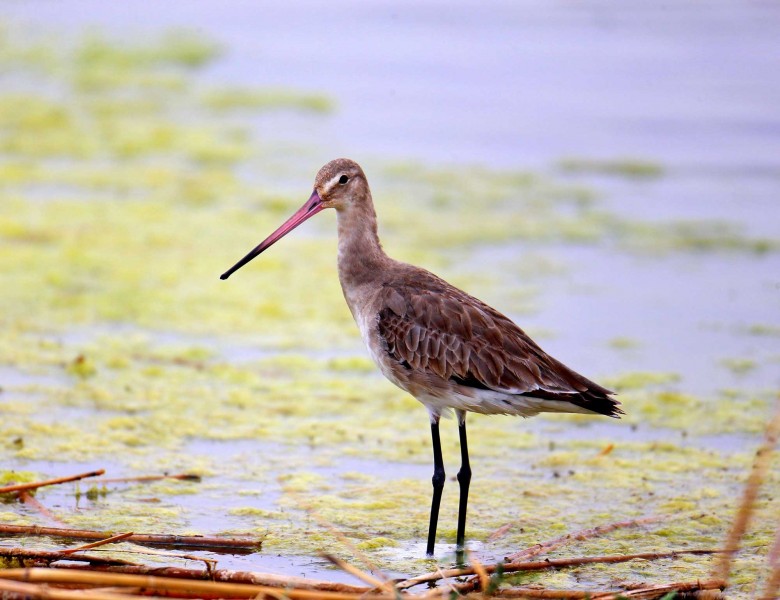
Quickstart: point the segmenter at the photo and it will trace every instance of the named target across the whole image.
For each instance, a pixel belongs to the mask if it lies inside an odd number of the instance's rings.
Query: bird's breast
[[[410,391],[407,379],[399,370],[404,368],[388,354],[379,332],[378,321],[379,310],[375,305],[374,296],[369,289],[364,289],[342,285],[345,300],[360,331],[362,340],[372,359],[384,376],[395,385],[408,392]]]

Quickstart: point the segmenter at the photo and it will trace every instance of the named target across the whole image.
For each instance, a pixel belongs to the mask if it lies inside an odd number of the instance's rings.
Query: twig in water
[[[63,585],[141,587],[149,592],[163,595],[168,592],[179,593],[185,592],[191,597],[261,598],[265,595],[284,595],[291,600],[358,600],[359,594],[351,593],[296,589],[279,586],[273,587],[248,584],[207,581],[185,580],[174,578],[56,569],[33,568],[0,570],[0,580],[9,579],[34,583],[43,583]],[[389,600],[394,597],[386,594],[371,597],[378,599]],[[70,596],[75,599],[82,596]]]
[[[506,557],[507,561],[515,561],[527,559],[556,549],[573,541],[581,541],[597,537],[618,529],[638,526],[659,521],[665,518],[664,516],[650,516],[641,518],[613,523],[573,532],[564,535],[546,542],[536,544]]]
[[[0,556],[7,558],[14,558],[22,560],[31,560],[44,562],[48,563],[61,560],[85,562],[97,565],[114,565],[135,566],[136,563],[119,559],[99,557],[94,555],[72,554],[65,554],[59,551],[39,550],[34,550],[25,548],[5,547],[0,547]],[[3,574],[0,569],[0,576]]]
[[[739,550],[740,542],[748,526],[754,510],[759,489],[763,482],[768,470],[772,453],[776,445],[780,431],[780,399],[778,399],[776,411],[773,417],[767,425],[763,443],[757,450],[751,471],[745,486],[742,498],[735,519],[727,536],[724,548],[724,553],[716,563],[712,571],[712,578],[728,581],[732,563],[735,553]]]
[[[779,596],[780,588],[780,526],[779,526],[771,549],[767,557],[767,564],[769,571],[765,584],[765,588],[760,600],[771,600],[775,599]]]
[[[480,562],[480,561],[472,556],[469,556],[472,567],[479,579],[480,587],[484,595],[488,595],[490,592],[490,578],[484,566]]]
[[[777,593],[780,591],[780,564],[777,564],[771,571],[767,579],[764,592],[760,598],[760,600],[776,600],[780,594]]]
[[[597,598],[601,599],[606,592],[601,592],[570,590],[553,590],[538,588],[517,587],[497,591],[494,596],[505,598],[545,599],[568,600],[593,599]]]
[[[361,570],[341,559],[333,555],[326,553],[320,554],[327,560],[337,567],[370,585],[376,589],[385,589],[388,582],[384,582]]]
[[[609,455],[614,449],[615,447],[614,443],[609,443],[595,456],[600,457],[601,457]]]
[[[780,564],[780,524],[776,531],[775,539],[767,557],[768,563],[772,566]]]
[[[18,492],[19,500],[24,504],[33,508],[46,518],[58,525],[65,525],[56,516],[30,493],[26,490],[22,490]]]
[[[533,562],[517,562],[501,563],[500,568],[505,572],[541,570],[553,568],[558,569],[590,564],[605,563],[617,563],[640,559],[645,560],[654,560],[668,558],[674,558],[678,556],[691,554],[695,555],[714,554],[723,551],[714,549],[694,549],[664,552],[588,557],[578,557],[563,559],[551,559]],[[424,583],[438,580],[443,578],[458,577],[475,574],[474,568],[465,568],[461,569],[452,569],[429,573],[397,583],[396,588],[405,589]],[[497,566],[489,565],[484,568],[489,574],[497,571]]]
[[[277,587],[326,591],[345,592],[360,594],[370,591],[368,587],[347,584],[299,577],[257,572],[216,569],[210,573],[206,570],[167,566],[134,565],[130,566],[103,566],[93,567],[77,564],[60,563],[51,566],[60,569],[85,570],[136,575],[155,576],[194,580],[209,580],[226,583],[241,583]]]
[[[138,544],[174,547],[203,548],[219,551],[244,552],[252,552],[258,550],[262,544],[261,540],[249,539],[196,536],[160,535],[150,534],[134,534],[126,540]],[[74,539],[101,540],[111,536],[112,532],[31,526],[9,525],[0,525],[0,535],[41,536],[45,536]]]
[[[623,598],[632,598],[638,600],[649,600],[661,598],[672,592],[694,592],[704,590],[722,589],[726,583],[721,580],[709,580],[705,581],[685,582],[677,582],[659,585],[643,586],[634,590],[617,592],[607,591],[552,590],[533,588],[510,588],[496,592],[496,597],[511,598],[520,598],[574,600],[582,599],[599,600],[617,600]]]
[[[617,600],[623,598],[629,598],[637,600],[651,600],[664,597],[671,593],[690,592],[695,592],[709,590],[724,590],[727,584],[725,580],[711,579],[711,580],[688,582],[678,582],[654,585],[650,585],[632,590],[613,594],[604,597],[592,596],[593,600]]]
[[[445,585],[451,590],[450,598],[452,595],[461,596],[476,590],[479,583],[479,578],[472,578],[472,580],[465,584],[455,585],[449,581],[445,581]],[[441,567],[437,563],[437,572],[442,573]],[[442,579],[446,579],[444,576]]]
[[[188,554],[184,554],[138,547],[140,548],[129,550],[112,550],[112,552],[128,553],[133,554],[142,554],[160,556],[164,556],[173,558],[203,562],[206,568],[207,573],[213,573],[217,565],[218,561],[214,559]]]
[[[9,485],[8,486],[0,487],[0,494],[4,493],[19,492],[19,491],[36,489],[41,487],[59,484],[91,477],[99,476],[105,473],[105,469],[100,469],[100,470],[64,477],[43,481]]]
[[[119,534],[91,543],[70,549],[62,550],[61,553],[67,555],[81,551],[98,547],[107,544],[127,539],[133,535],[133,532],[127,532],[125,533]]]
[[[487,542],[492,542],[501,538],[505,536],[517,523],[511,522],[503,525],[496,530],[491,533],[487,539]]]
[[[303,506],[308,514],[321,526],[327,529],[370,570],[378,573],[385,582],[379,587],[389,593],[394,593],[394,582],[388,577],[362,552],[332,524],[326,520],[320,515],[310,506]]]
[[[4,598],[26,600],[36,599],[49,600],[127,600],[126,587],[121,592],[113,593],[106,590],[66,590],[51,588],[46,585],[38,585],[29,583],[0,579],[0,595]]]

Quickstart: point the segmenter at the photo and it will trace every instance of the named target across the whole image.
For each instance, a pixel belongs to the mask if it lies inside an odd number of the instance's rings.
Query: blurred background
[[[541,2],[97,2],[2,1],[0,23],[0,473],[9,481],[101,467],[121,476],[187,469],[205,476],[202,484],[103,487],[86,502],[67,487],[40,493],[68,526],[157,532],[250,533],[266,538],[267,554],[220,559],[220,566],[321,575],[328,568],[315,553],[334,539],[306,507],[333,523],[390,573],[420,570],[431,473],[426,411],[376,374],[343,301],[335,275],[335,217],[324,213],[225,283],[217,278],[304,202],[320,165],[341,155],[360,161],[371,183],[385,249],[394,257],[427,267],[511,316],[557,358],[619,392],[628,415],[620,422],[574,417],[474,418],[471,536],[483,562],[579,526],[656,513],[677,518],[662,530],[597,542],[653,549],[671,540],[716,544],[725,531],[745,472],[780,385],[780,69],[780,9],[775,3]],[[742,568],[750,581],[772,536],[771,499],[766,497]],[[454,540],[456,494],[451,482],[444,499],[442,549]],[[40,523],[41,516],[23,505],[0,506],[0,522]],[[445,461],[454,474],[458,454],[453,422],[444,426]],[[631,574],[652,579],[668,574],[649,564]],[[605,574],[585,572],[576,581],[599,583]],[[707,573],[706,559],[697,558],[686,570]]]
[[[704,11],[693,3],[632,2],[628,7],[609,2],[495,2],[487,9],[477,3],[349,2],[328,5],[303,1],[280,7],[265,3],[231,1],[227,4],[171,2],[151,11],[144,3],[60,2],[5,2],[4,13],[15,21],[55,26],[63,33],[96,31],[140,44],[171,28],[200,33],[221,46],[217,57],[203,57],[200,79],[211,84],[290,88],[325,95],[338,107],[328,118],[304,122],[292,115],[276,115],[259,123],[262,135],[308,144],[328,157],[347,153],[434,162],[457,162],[514,168],[545,167],[566,156],[598,158],[635,157],[699,168],[772,170],[777,152],[776,110],[778,82],[772,75],[777,53],[777,8],[770,2],[717,2]]]

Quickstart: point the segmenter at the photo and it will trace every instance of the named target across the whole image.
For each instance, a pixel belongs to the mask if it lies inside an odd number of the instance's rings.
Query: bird
[[[374,363],[388,380],[420,401],[429,413],[434,467],[426,555],[433,556],[445,474],[439,431],[440,418],[454,411],[457,419],[462,464],[457,474],[459,493],[456,550],[461,557],[465,547],[465,532],[469,487],[472,476],[466,430],[466,412],[530,417],[540,413],[580,413],[618,418],[624,413],[615,393],[577,373],[542,350],[517,324],[494,308],[422,268],[395,260],[386,254],[379,240],[377,218],[367,177],[357,162],[341,157],[324,165],[317,173],[311,195],[299,210],[220,277],[223,281],[311,217],[328,208],[336,209],[338,242],[337,268],[343,295]]]

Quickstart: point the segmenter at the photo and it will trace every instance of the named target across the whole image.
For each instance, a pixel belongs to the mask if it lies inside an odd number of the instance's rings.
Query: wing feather
[[[516,395],[523,395],[569,402],[596,412],[616,416],[621,412],[610,391],[578,374],[547,354],[516,324],[494,309],[427,272],[421,271],[419,279],[385,283],[380,293],[377,320],[378,331],[385,349],[392,358],[413,368],[462,385]]]

